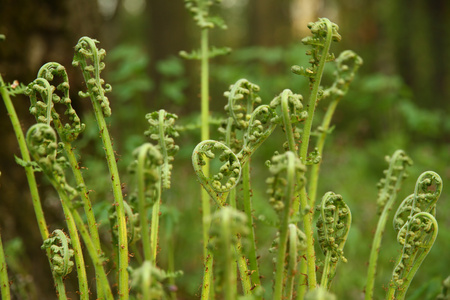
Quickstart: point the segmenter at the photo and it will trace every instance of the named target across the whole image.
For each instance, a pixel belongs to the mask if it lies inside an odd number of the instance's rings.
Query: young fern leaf
[[[121,183],[112,142],[105,119],[111,115],[111,111],[108,99],[104,93],[111,91],[111,86],[104,81],[100,76],[101,71],[106,67],[102,60],[107,52],[103,49],[98,50],[96,46],[97,41],[86,37],[82,37],[75,47],[75,53],[72,65],[80,67],[87,87],[87,92],[80,92],[80,97],[90,97],[102,141],[108,167],[111,177],[111,182],[114,196],[119,234],[119,240],[117,245],[118,253],[118,273],[119,289],[118,293],[123,300],[129,299],[128,258],[128,243],[126,223],[126,214],[125,210]]]
[[[68,275],[73,269],[74,263],[72,259],[74,255],[74,251],[69,248],[71,241],[65,234],[62,230],[56,229],[47,240],[46,239],[41,247],[43,249],[49,248],[52,254],[51,261],[53,266],[52,270],[55,275],[59,277],[64,277]]]
[[[145,299],[152,300],[165,299],[169,299],[169,288],[165,285],[169,278],[173,278],[182,275],[181,271],[170,273],[164,271],[155,266],[151,261],[145,260],[140,267],[134,269],[130,268],[130,285],[133,292],[137,295],[137,299]]]
[[[394,201],[402,183],[407,176],[406,169],[407,167],[412,165],[412,160],[407,156],[403,150],[398,150],[390,157],[386,157],[386,159],[389,163],[389,168],[384,171],[385,177],[381,179],[377,186],[378,186],[379,190],[377,201],[378,211],[380,213],[386,209],[390,211],[392,207]]]
[[[270,106],[266,105],[260,105],[255,109],[251,115],[246,133],[244,135],[244,144],[242,149],[237,155],[241,165],[244,165],[248,161],[251,156],[268,137],[269,137],[276,127],[276,115],[274,111]]]
[[[283,124],[283,129],[286,135],[287,141],[284,146],[284,148],[294,152],[298,152],[297,142],[300,138],[300,134],[296,127],[293,127],[293,124],[299,123],[303,121],[307,118],[307,112],[303,110],[303,106],[302,102],[303,98],[301,94],[294,94],[290,89],[285,89],[281,94],[273,99],[270,103],[270,107],[276,111],[277,106],[281,108],[281,112],[277,112],[278,117],[275,119]]]
[[[171,178],[172,163],[174,159],[174,155],[178,152],[179,146],[175,145],[174,138],[179,136],[178,132],[175,128],[174,123],[178,117],[174,114],[168,113],[161,109],[160,111],[147,114],[146,117],[150,125],[149,130],[145,131],[145,135],[158,143],[158,146],[163,158],[163,163],[161,167],[161,172],[162,186],[165,190],[170,188]]]
[[[79,92],[79,95],[84,98],[91,97],[95,99],[100,104],[104,117],[109,117],[111,114],[110,104],[108,99],[105,95],[105,93],[110,92],[112,88],[109,84],[105,84],[105,81],[100,76],[101,71],[105,68],[105,64],[102,62],[107,52],[103,49],[98,49],[95,44],[100,42],[88,37],[81,37],[75,47],[75,53],[72,64],[74,67],[78,66],[81,68],[88,90],[87,92]]]
[[[27,93],[31,93],[30,97],[32,104],[31,112],[37,117],[33,112],[37,112],[36,109],[37,102],[36,93],[40,93],[43,100],[48,99],[46,103],[48,105],[48,100],[52,99],[53,105],[57,104],[61,104],[66,106],[64,113],[68,118],[69,122],[64,124],[60,136],[63,141],[71,142],[77,138],[79,134],[83,132],[85,128],[85,124],[81,123],[80,119],[72,105],[72,102],[69,96],[69,82],[67,73],[65,67],[55,62],[51,62],[42,66],[39,70],[36,81],[29,85],[29,89],[27,89]],[[42,87],[38,87],[40,82],[39,78],[46,79],[50,84],[57,76],[61,81],[54,89],[53,87],[51,97],[42,93]],[[61,119],[53,106],[52,113],[54,119]],[[56,91],[62,92],[61,96],[57,95]],[[43,106],[43,104],[39,104],[39,106]]]
[[[185,5],[186,9],[190,12],[193,18],[196,23],[201,29],[206,31],[215,27],[222,29],[228,29],[223,19],[218,16],[211,16],[209,10],[210,6],[216,3],[217,4],[221,2],[220,0],[185,0]],[[207,54],[208,58],[212,58],[216,56],[225,55],[231,53],[231,48],[226,47],[216,48],[218,47],[213,47],[207,50]],[[197,60],[201,60],[203,56],[203,52],[200,48],[200,50],[195,50],[189,53],[185,51],[180,51],[179,55],[184,58],[190,60],[194,59]]]
[[[327,192],[322,199],[322,203],[318,209],[320,213],[316,226],[318,230],[318,239],[320,247],[326,257],[324,267],[321,284],[322,287],[328,290],[330,289],[331,282],[335,274],[338,261],[341,260],[347,262],[343,251],[350,229],[352,219],[351,212],[347,204],[343,201],[342,196],[331,192]]]
[[[134,208],[139,211],[139,216],[142,233],[142,241],[144,252],[144,256],[146,260],[155,261],[156,253],[156,238],[154,234],[150,235],[149,228],[147,211],[151,207],[153,211],[151,231],[157,233],[158,228],[156,218],[159,218],[159,204],[161,197],[161,168],[164,160],[163,156],[157,147],[149,143],[145,143],[136,149],[133,153],[135,160],[130,167],[130,171],[136,174],[137,188],[137,203],[134,203]]]
[[[206,140],[198,144],[194,150],[192,156],[192,161],[194,169],[201,185],[207,191],[211,198],[215,200],[217,204],[221,207],[225,205],[227,193],[237,185],[241,174],[241,164],[237,156],[227,146],[220,142],[211,140]],[[211,160],[215,159],[217,155],[219,156],[217,164],[221,166],[218,169],[217,173],[208,176],[205,176],[202,168],[205,164],[206,159]]]
[[[416,183],[414,194],[406,198],[401,204],[394,217],[394,229],[398,232],[397,236],[397,240],[403,248],[393,272],[388,293],[387,299],[404,299],[407,290],[415,274],[433,245],[437,235],[438,229],[438,225],[433,214],[435,213],[436,203],[441,193],[443,185],[441,178],[436,172],[428,171],[421,174]]]
[[[228,98],[228,102],[224,108],[232,118],[234,121],[235,126],[239,129],[244,129],[248,128],[250,116],[253,111],[253,106],[261,104],[261,99],[257,93],[260,89],[258,85],[252,83],[245,79],[239,79],[235,84],[230,87],[230,90],[224,93],[224,96]]]
[[[381,179],[378,185],[379,191],[377,201],[378,212],[380,215],[372,244],[369,261],[368,271],[366,281],[365,299],[367,300],[372,299],[375,282],[376,269],[379,253],[381,246],[382,237],[389,214],[394,206],[397,195],[401,188],[402,183],[407,176],[407,168],[413,164],[412,160],[409,158],[403,150],[398,150],[390,157],[386,157],[387,162],[389,162],[389,168],[384,171],[385,177]]]
[[[237,282],[235,262],[238,258],[235,249],[242,239],[248,235],[248,228],[246,225],[247,220],[245,214],[229,206],[220,209],[213,214],[211,218],[210,239],[208,245],[209,249],[213,252],[217,266],[216,271],[217,276],[216,281],[219,287],[224,290],[225,295],[225,299],[233,300],[236,299],[237,293],[236,287]]]
[[[58,150],[58,146],[56,132],[47,124],[43,123],[39,123],[31,126],[26,135],[27,144],[31,155],[44,173],[49,179],[54,187],[59,187],[67,193],[69,199],[74,199],[79,193],[67,183],[64,171],[64,168],[67,163],[64,157],[57,158]]]
[[[306,168],[301,162],[294,152],[289,151],[283,154],[278,154],[273,156],[271,163],[269,163],[269,169],[272,176],[266,181],[269,186],[267,192],[270,196],[270,201],[280,215],[278,252],[276,259],[274,289],[273,299],[281,300],[283,296],[283,284],[285,281],[285,260],[287,249],[287,244],[289,233],[289,224],[291,217],[292,209],[292,204],[298,194],[298,190],[302,188],[306,181],[304,175]],[[291,276],[295,276],[295,273],[289,272],[289,283],[292,279]]]
[[[409,286],[414,276],[425,258],[431,249],[436,239],[438,231],[438,225],[434,216],[426,212],[421,212],[413,215],[398,233],[397,240],[402,247],[403,245],[402,251],[396,263],[396,266],[393,271],[388,293],[387,299],[391,300],[396,299],[400,300],[404,299]]]
[[[302,39],[302,44],[311,46],[313,48],[305,53],[311,57],[309,61],[312,67],[305,68],[298,66],[293,66],[292,71],[296,74],[305,76],[309,79],[311,86],[316,81],[316,77],[320,72],[319,65],[321,61],[327,62],[335,60],[334,54],[328,54],[328,50],[325,54],[324,49],[330,37],[333,42],[338,42],[342,39],[339,33],[338,34],[339,26],[325,18],[319,18],[317,22],[312,22],[308,24],[308,28],[311,30],[312,36],[309,36]]]

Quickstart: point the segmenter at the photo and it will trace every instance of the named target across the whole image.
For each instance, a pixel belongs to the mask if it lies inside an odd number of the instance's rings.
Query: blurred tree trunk
[[[249,0],[248,7],[248,41],[249,45],[270,46],[282,46],[292,42],[292,24],[290,10],[291,0],[280,0],[276,1],[268,0]]]
[[[383,31],[386,35],[388,43],[393,46],[394,62],[399,72],[412,88],[419,104],[446,106],[447,100],[450,96],[449,84],[450,80],[450,52],[448,52],[450,31],[450,2],[446,0],[422,1],[413,1],[401,0],[389,1],[385,0],[380,20]]]
[[[91,0],[47,1],[3,0],[0,3],[0,33],[6,35],[6,40],[0,43],[0,71],[5,82],[11,82],[16,79],[23,83],[27,84],[34,79],[41,65],[50,61],[55,61],[65,65],[69,73],[73,73],[75,69],[71,65],[73,54],[73,49],[79,38],[84,35],[97,36],[100,19],[96,2]],[[36,291],[35,295],[32,291],[26,299],[54,299],[56,296],[50,268],[44,251],[40,249],[42,242],[38,229],[24,170],[14,162],[14,154],[20,157],[17,142],[2,100],[0,106],[0,136],[2,143],[0,150],[0,169],[2,173],[0,180],[0,225],[3,241],[6,245],[13,237],[20,237],[23,241],[25,249],[23,255],[15,258],[23,264],[19,275],[12,284],[16,288],[20,286]],[[31,123],[35,122],[29,113],[29,100],[26,96],[13,98],[24,132]],[[48,230],[53,230],[61,219],[61,212],[58,205],[54,215],[47,209],[47,221],[53,226]],[[81,86],[82,79],[72,81],[72,87]],[[70,78],[75,78],[72,74],[68,74]],[[29,287],[34,284],[34,289]],[[72,298],[77,296],[72,294]]]

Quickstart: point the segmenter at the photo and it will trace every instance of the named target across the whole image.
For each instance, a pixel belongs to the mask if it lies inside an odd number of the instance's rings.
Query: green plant
[[[201,51],[181,55],[201,60],[201,140],[192,151],[193,170],[203,190],[201,195],[203,254],[203,279],[201,290],[201,299],[213,299],[221,293],[224,299],[335,299],[332,286],[339,261],[346,262],[353,258],[344,255],[344,248],[349,236],[352,219],[350,207],[341,195],[329,191],[317,202],[321,163],[325,158],[325,140],[331,132],[331,120],[336,109],[362,63],[362,59],[352,51],[344,51],[336,58],[330,51],[332,42],[339,42],[341,38],[337,25],[324,18],[308,25],[312,35],[302,40],[308,48],[309,67],[292,66],[293,72],[307,78],[310,90],[305,97],[286,89],[265,104],[259,95],[260,87],[246,79],[237,80],[224,94],[226,98],[225,113],[219,119],[209,118],[209,58],[228,51],[208,47],[208,30],[214,26],[224,27],[222,22],[208,14],[212,1],[193,0],[185,2],[201,30]],[[144,133],[148,140],[134,150],[128,176],[130,188],[126,189],[120,178],[116,155],[106,120],[112,114],[106,94],[112,89],[100,76],[106,51],[97,47],[97,41],[83,36],[75,47],[73,65],[81,68],[87,89],[78,95],[91,100],[108,168],[112,192],[108,199],[94,199],[90,192],[96,182],[85,182],[76,146],[77,140],[86,127],[72,106],[66,69],[57,63],[46,63],[39,71],[36,79],[27,86],[5,84],[0,76],[0,91],[15,131],[22,157],[16,159],[25,169],[41,234],[59,299],[69,298],[64,282],[72,268],[76,268],[79,298],[89,299],[91,293],[100,299],[140,299],[174,299],[174,278],[182,274],[174,271],[173,263],[165,272],[159,258],[165,256],[172,262],[173,245],[165,245],[166,239],[160,239],[160,222],[167,208],[165,201],[174,185],[175,155],[180,149],[175,140],[195,125],[177,126],[177,116],[162,110],[146,114],[149,127]],[[404,299],[412,279],[437,237],[436,202],[442,192],[442,180],[437,173],[427,171],[418,178],[414,193],[402,202],[394,216],[394,227],[402,252],[397,260],[387,294],[387,299]],[[401,149],[388,158],[389,166],[380,182],[377,203],[380,216],[372,245],[366,285],[366,299],[372,299],[379,251],[385,226],[412,161]],[[56,192],[61,204],[68,235],[60,228],[49,235],[35,179],[36,172],[41,172]],[[10,98],[18,94],[26,94],[31,102],[30,113],[37,119],[24,136]],[[94,200],[110,206],[111,243],[103,242],[93,209]],[[266,162],[267,170],[261,170],[254,153],[266,145],[278,127],[281,131],[275,151]],[[258,222],[265,222],[273,228],[272,245],[270,250],[258,248]],[[0,246],[2,298],[10,299],[5,260]],[[273,277],[265,273],[259,258],[261,254],[273,257]],[[326,88],[323,80],[325,68],[335,61],[333,82]],[[265,202],[271,209],[263,212],[256,223],[254,207],[256,202]],[[269,175],[264,184],[252,181],[252,168]],[[96,279],[93,289],[84,261],[92,261]],[[329,101],[321,122],[317,122],[316,108]],[[213,139],[209,128],[218,124],[217,139]],[[251,189],[265,186],[266,194]],[[316,253],[316,246],[323,252],[323,257]]]

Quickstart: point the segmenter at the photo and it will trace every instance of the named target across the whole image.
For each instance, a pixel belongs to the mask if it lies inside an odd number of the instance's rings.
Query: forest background
[[[426,262],[427,270],[421,270],[415,279],[425,287],[415,294],[418,299],[429,290],[438,289],[442,279],[449,275],[446,266],[450,265],[450,258],[444,261],[443,255],[450,247],[450,207],[445,187],[450,178],[450,121],[448,117],[450,92],[450,2],[446,0],[421,1],[401,0],[277,0],[224,0],[216,13],[224,18],[229,29],[211,31],[211,44],[230,47],[233,51],[227,56],[211,60],[211,110],[213,115],[222,111],[225,104],[223,93],[237,79],[244,77],[261,86],[261,97],[268,102],[287,86],[306,86],[289,72],[290,66],[302,62],[305,50],[299,41],[308,34],[306,24],[325,16],[339,25],[343,40],[335,48],[334,53],[351,48],[364,59],[364,65],[333,120],[337,127],[328,143],[334,145],[322,167],[329,181],[321,183],[321,192],[338,185],[337,192],[343,195],[360,195],[360,199],[347,199],[358,225],[353,227],[347,248],[347,258],[357,254],[357,259],[342,268],[337,276],[348,277],[340,289],[349,289],[349,295],[360,294],[362,284],[354,274],[364,274],[370,248],[370,238],[363,235],[375,229],[376,184],[386,166],[383,157],[402,147],[416,163],[404,188],[405,196],[413,190],[414,179],[425,170],[432,169],[441,175],[444,182],[444,191],[437,214],[441,232]],[[80,90],[83,83],[80,74],[71,65],[74,44],[84,35],[97,39],[107,51],[105,78],[114,87],[110,97],[113,114],[111,129],[124,170],[131,158],[131,150],[142,142],[146,123],[135,121],[147,113],[161,108],[177,114],[182,118],[195,120],[199,110],[199,65],[194,61],[184,61],[178,55],[179,51],[198,48],[199,34],[182,0],[74,0],[58,1],[0,0],[0,33],[6,35],[6,40],[0,43],[0,71],[6,81],[16,80],[26,84],[32,81],[41,65],[49,61],[57,61],[67,67],[73,91]],[[0,104],[0,227],[3,240],[15,255],[9,257],[11,271],[38,295],[54,295],[50,272],[41,244],[23,169],[14,162],[14,155],[18,155],[17,143],[4,107]],[[102,155],[101,150],[91,146],[89,142],[97,138],[96,132],[85,132],[85,143],[78,147],[88,149],[90,154],[83,163],[88,166],[93,179],[106,172],[105,166],[96,163]],[[198,202],[186,200],[178,207],[178,222],[200,227]],[[194,178],[188,157],[199,140],[199,134],[193,133],[184,143],[178,158],[186,163],[173,173]],[[182,247],[189,244],[183,232],[177,232],[181,253],[177,258],[178,267],[191,275],[189,262],[195,252]],[[185,276],[180,285],[180,294],[188,299],[198,291],[202,273],[193,270],[195,276]],[[33,122],[28,110],[27,98],[16,98],[16,108],[25,128]],[[48,219],[57,223],[62,216],[54,201],[48,196],[45,204]],[[388,278],[396,252],[393,245],[383,258],[388,267],[377,275]],[[87,112],[88,103],[77,99],[74,105]],[[106,184],[99,180],[98,194],[109,192]],[[384,241],[395,240],[393,232],[387,232]],[[92,121],[92,115],[85,113],[84,122]],[[200,192],[194,182],[192,193]]]

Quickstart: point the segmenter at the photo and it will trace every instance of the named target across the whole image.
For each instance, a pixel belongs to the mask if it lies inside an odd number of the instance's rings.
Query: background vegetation
[[[437,219],[441,228],[438,239],[413,283],[409,299],[429,299],[439,290],[440,281],[449,275],[450,258],[445,254],[450,248],[450,207],[446,185],[450,177],[450,122],[448,118],[450,91],[450,3],[445,0],[423,1],[391,0],[372,1],[366,0],[319,1],[297,0],[223,0],[219,14],[225,18],[229,30],[213,30],[211,37],[213,45],[232,47],[231,55],[212,60],[211,73],[211,109],[215,115],[221,113],[225,104],[223,93],[230,84],[243,77],[261,86],[261,97],[266,103],[287,86],[300,93],[307,85],[306,81],[290,73],[290,65],[303,63],[305,50],[299,40],[306,35],[306,24],[323,16],[340,25],[343,39],[335,52],[350,48],[364,58],[364,65],[332,121],[337,125],[327,144],[334,146],[324,159],[323,172],[328,180],[320,182],[319,195],[331,189],[343,195],[353,212],[353,223],[346,249],[349,264],[340,265],[334,290],[341,299],[357,299],[362,292],[371,239],[376,223],[376,184],[386,166],[383,157],[399,148],[404,149],[415,163],[405,184],[400,199],[410,193],[419,174],[429,169],[438,172],[444,181],[444,192],[438,204]],[[7,81],[18,80],[26,84],[33,80],[40,66],[49,61],[57,61],[67,67],[74,92],[82,82],[80,74],[70,67],[73,55],[73,47],[81,36],[88,35],[99,40],[108,53],[104,74],[115,90],[109,95],[113,113],[111,129],[117,151],[121,155],[120,164],[124,171],[131,158],[131,151],[144,140],[143,132],[146,128],[145,113],[162,108],[177,114],[184,120],[196,120],[199,109],[198,65],[194,62],[184,61],[178,57],[178,51],[196,48],[199,37],[189,14],[185,11],[183,1],[146,0],[53,1],[1,0],[0,5],[0,32],[6,35],[6,42],[0,43],[0,70]],[[13,279],[34,294],[37,299],[52,298],[54,294],[50,273],[38,233],[22,168],[15,164],[13,156],[18,154],[17,144],[4,107],[0,105],[0,171],[0,225]],[[166,233],[176,229],[176,268],[184,270],[185,275],[177,281],[180,299],[193,299],[199,290],[202,274],[197,267],[201,262],[201,217],[199,209],[199,189],[188,158],[201,137],[194,129],[177,144],[182,145],[174,172],[174,182],[186,182],[181,190],[172,190],[163,212],[162,222]],[[106,173],[101,146],[96,146],[97,131],[87,131],[78,147],[90,153],[83,163],[87,168],[86,176],[94,178],[96,198],[106,197],[110,192],[107,181],[102,182],[101,175]],[[397,249],[393,230],[389,226],[383,241],[377,284],[387,284]],[[61,214],[53,194],[45,195],[47,182],[41,182],[49,224],[60,223]],[[31,122],[26,98],[16,98],[16,107],[26,129]],[[104,207],[96,207],[100,221],[106,228],[108,222]],[[73,95],[78,111],[90,105]],[[258,152],[256,159],[267,160],[272,154],[271,148],[266,153]],[[93,122],[93,115],[87,112],[81,116],[85,123]],[[266,190],[263,185],[254,187],[255,198]],[[265,203],[255,204],[256,215],[266,208]],[[270,247],[270,241],[259,241],[258,248]],[[267,169],[252,172],[267,177]],[[258,230],[273,230],[261,223]],[[270,257],[267,261],[265,268],[273,268]],[[191,225],[175,227],[175,223]]]

